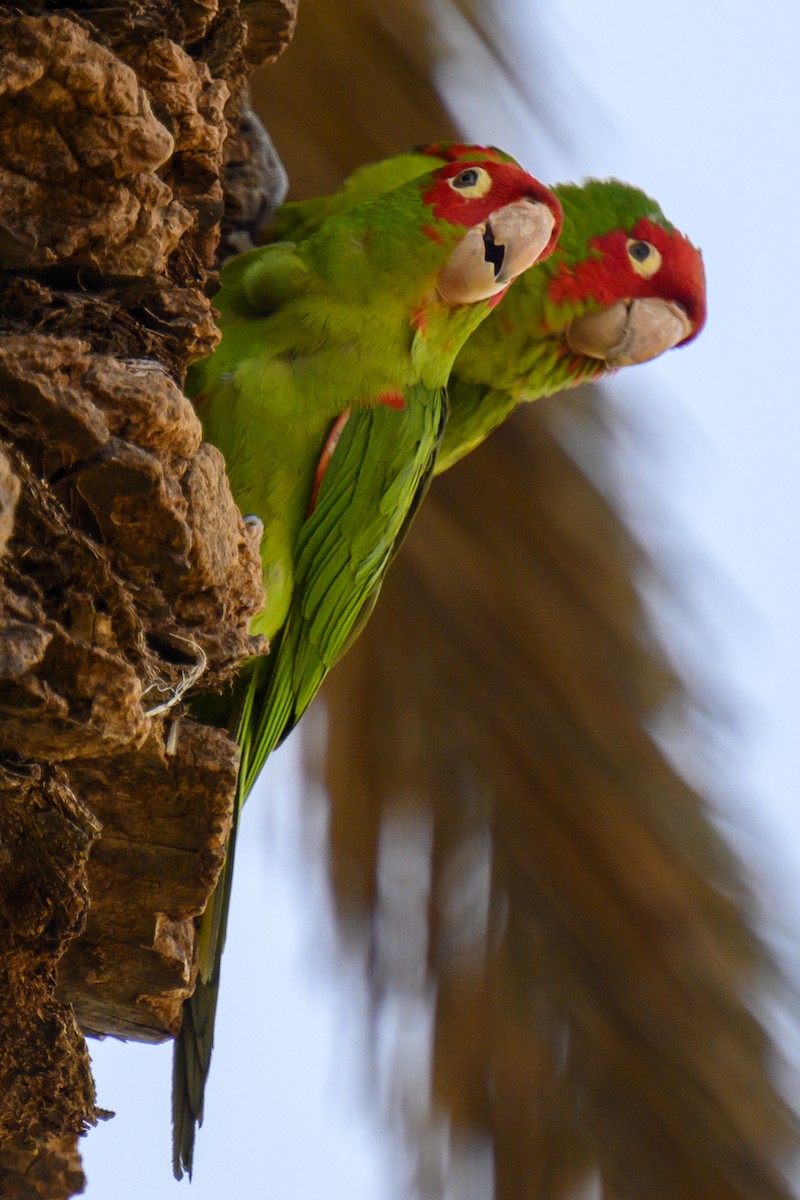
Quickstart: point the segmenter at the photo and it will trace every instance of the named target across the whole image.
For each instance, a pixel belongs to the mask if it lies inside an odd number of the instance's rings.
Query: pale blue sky
[[[636,527],[659,551],[686,604],[685,611],[659,615],[703,686],[728,703],[737,723],[708,757],[718,788],[759,871],[765,904],[784,927],[800,929],[800,829],[797,818],[797,696],[800,661],[797,535],[800,416],[789,357],[795,341],[798,177],[796,124],[800,106],[800,9],[788,1],[716,6],[676,0],[671,5],[631,5],[629,0],[554,0],[538,7],[508,2],[508,23],[534,19],[553,47],[554,72],[535,83],[546,88],[570,138],[533,150],[521,104],[510,94],[486,94],[481,64],[456,48],[446,63],[443,82],[472,139],[503,145],[545,180],[615,175],[644,187],[703,250],[709,282],[709,324],[699,341],[652,364],[632,369],[610,385],[614,401],[642,433],[625,464],[626,489]],[[370,1097],[359,1045],[363,999],[352,982],[334,984],[337,967],[330,956],[329,918],[319,880],[304,858],[304,839],[291,796],[269,796],[248,805],[225,966],[218,1041],[192,1188],[172,1182],[169,1161],[169,1048],[92,1043],[100,1104],[120,1113],[85,1142],[89,1200],[175,1199],[181,1185],[192,1200],[231,1195],[299,1200],[388,1200],[399,1193],[387,1164],[387,1138],[357,1099]],[[244,914],[264,913],[259,928],[243,929]],[[458,22],[449,22],[452,45],[461,46]],[[522,49],[526,32],[521,24],[513,36]]]

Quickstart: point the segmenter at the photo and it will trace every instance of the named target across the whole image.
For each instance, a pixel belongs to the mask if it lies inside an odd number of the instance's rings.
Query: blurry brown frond
[[[455,135],[455,128],[432,84],[433,51],[431,45],[432,21],[418,0],[399,0],[391,7],[366,0],[346,0],[339,5],[320,0],[304,0],[290,55],[254,79],[253,101],[280,154],[289,175],[292,197],[314,195],[330,191],[357,165],[406,150],[412,145]]]
[[[646,616],[631,579],[643,566],[642,552],[554,435],[555,405],[570,404],[601,459],[604,439],[597,400],[587,393],[578,407],[563,398],[519,414],[480,450],[436,482],[382,593],[369,627],[328,684],[333,885],[344,928],[368,927],[375,998],[406,990],[434,993],[433,1110],[449,1114],[453,1137],[491,1140],[497,1200],[568,1196],[590,1169],[600,1170],[607,1196],[764,1199],[789,1195],[773,1162],[794,1139],[793,1123],[769,1080],[769,1042],[745,1003],[768,959],[749,926],[750,901],[741,871],[709,821],[703,800],[679,777],[646,729],[663,705],[681,700],[681,687],[648,637]],[[410,889],[415,886],[427,899],[427,923],[408,920]],[[418,1137],[430,1113],[406,1114]],[[426,837],[396,836],[415,825]]]
[[[290,54],[254,79],[253,100],[286,166],[294,199],[328,192],[356,167],[430,141],[459,136],[474,138],[474,131],[461,129],[435,85],[436,66],[445,52],[442,33],[429,8],[418,0],[342,0],[334,5],[325,0],[304,0]],[[530,77],[541,83],[549,64],[545,60],[516,80],[530,110],[530,127],[553,129],[557,116],[548,104],[548,87],[541,87],[534,99]],[[491,106],[493,61],[499,78],[510,70],[512,41],[489,38],[486,55],[474,66]],[[467,24],[478,43],[501,27],[491,17],[498,5],[485,3],[481,8],[464,0],[449,6]],[[498,128],[497,139],[502,143],[502,128]]]

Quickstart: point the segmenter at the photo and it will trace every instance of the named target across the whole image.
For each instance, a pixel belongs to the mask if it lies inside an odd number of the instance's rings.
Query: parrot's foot
[[[247,539],[255,553],[259,552],[260,546],[264,532],[264,522],[255,514],[248,514],[243,517]]]

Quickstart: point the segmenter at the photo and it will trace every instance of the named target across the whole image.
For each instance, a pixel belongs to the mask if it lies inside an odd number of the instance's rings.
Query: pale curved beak
[[[555,215],[546,204],[530,199],[521,199],[494,212],[485,222],[470,229],[456,246],[448,262],[439,273],[436,286],[439,296],[450,305],[466,304],[489,298],[504,290],[516,277],[537,261],[548,245],[555,223]]]
[[[599,312],[575,318],[566,330],[567,341],[573,352],[604,360],[610,369],[647,361],[674,347],[692,334],[692,326],[685,311],[678,303],[660,298],[650,297],[619,302]]]

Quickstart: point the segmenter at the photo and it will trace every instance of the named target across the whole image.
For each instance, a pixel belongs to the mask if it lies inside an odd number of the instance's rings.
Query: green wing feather
[[[270,753],[297,723],[330,669],[344,651],[365,605],[373,600],[408,522],[407,515],[419,502],[430,475],[443,418],[443,393],[413,388],[404,410],[392,411],[382,407],[350,416],[323,481],[312,516],[302,526],[296,548],[294,598],[271,665],[267,687],[260,692],[258,709],[239,734],[245,758],[243,792],[246,796]],[[271,662],[260,664],[264,674]]]
[[[288,615],[270,656],[254,664],[245,683],[237,729],[242,752],[234,822],[223,870],[202,922],[199,977],[195,991],[184,1006],[184,1025],[175,1045],[173,1077],[173,1167],[176,1177],[192,1170],[195,1127],[202,1122],[204,1090],[211,1057],[220,972],[230,899],[238,814],[270,753],[292,730],[315,695],[327,673],[348,646],[371,611],[387,569],[428,486],[444,423],[444,393],[419,386],[412,388],[402,411],[381,407],[351,414],[321,484],[314,511],[301,527],[296,548],[294,589]]]

